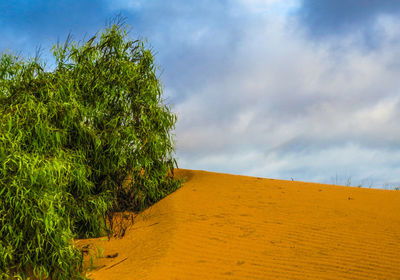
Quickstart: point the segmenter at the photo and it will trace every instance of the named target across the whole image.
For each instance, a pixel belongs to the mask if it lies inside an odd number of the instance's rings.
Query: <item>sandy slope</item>
[[[188,178],[183,187],[136,217],[134,224],[122,239],[100,240],[84,240],[82,244],[102,244],[104,248],[103,257],[95,261],[95,268],[90,277],[97,280],[128,279],[400,279],[400,191],[376,190],[277,180],[221,174],[201,171],[177,170],[178,176]]]

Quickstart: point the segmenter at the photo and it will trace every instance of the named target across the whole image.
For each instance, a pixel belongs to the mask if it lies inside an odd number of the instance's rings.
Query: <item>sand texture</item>
[[[176,171],[177,176],[187,178],[183,187],[135,217],[133,226],[126,231],[123,238],[79,240],[80,246],[97,244],[104,246],[103,257],[96,259],[89,277],[96,280],[167,279],[362,279],[400,279],[400,191],[357,188],[259,178],[180,169]]]

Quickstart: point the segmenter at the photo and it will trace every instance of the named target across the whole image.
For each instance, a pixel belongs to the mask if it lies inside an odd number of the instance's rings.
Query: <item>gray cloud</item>
[[[373,184],[400,183],[399,176],[392,170],[393,165],[400,162],[400,146],[397,140],[400,136],[397,127],[400,112],[398,75],[400,68],[392,63],[400,58],[392,39],[400,34],[394,31],[396,22],[386,22],[383,26],[391,36],[387,36],[383,42],[381,51],[366,53],[345,41],[339,42],[346,47],[346,52],[335,52],[329,44],[316,45],[287,28],[287,22],[271,18],[259,19],[248,31],[239,47],[234,51],[229,65],[234,65],[235,71],[222,72],[218,80],[210,80],[207,87],[199,89],[176,107],[181,116],[177,127],[178,143],[178,153],[184,166],[195,168],[279,178],[332,182],[331,178],[338,174],[340,183],[346,183],[343,176],[352,177],[354,184],[369,182]]]
[[[376,21],[381,17],[389,16],[398,18],[400,10],[400,2],[388,0],[338,0],[334,1],[330,0],[323,0],[319,1],[311,0],[301,0],[301,5],[296,14],[301,23],[306,27],[307,33],[312,39],[324,39],[332,37],[346,36],[358,33],[362,42],[362,46],[370,49],[374,49],[380,46],[380,42],[385,35],[383,30],[379,25],[375,25]]]

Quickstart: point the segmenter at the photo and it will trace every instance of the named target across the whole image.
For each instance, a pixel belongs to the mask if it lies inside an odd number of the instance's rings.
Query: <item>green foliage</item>
[[[3,54],[0,60],[0,280],[16,273],[26,278],[29,271],[45,276],[50,275],[58,279],[84,278],[78,273],[82,266],[82,254],[71,242],[73,238],[97,237],[111,232],[106,221],[114,212],[127,210],[138,211],[152,204],[179,187],[179,182],[171,176],[176,163],[173,157],[174,143],[170,133],[176,123],[176,117],[163,102],[161,85],[157,77],[152,54],[141,41],[128,40],[126,31],[120,24],[114,24],[82,45],[67,40],[65,44],[52,47],[57,64],[53,72],[46,72],[38,59],[26,61],[9,54]],[[122,184],[127,175],[133,175],[129,184]]]

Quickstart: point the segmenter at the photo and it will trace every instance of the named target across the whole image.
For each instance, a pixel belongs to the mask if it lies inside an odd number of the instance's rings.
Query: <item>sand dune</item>
[[[134,218],[134,223],[122,239],[113,238],[109,241],[105,239],[79,240],[79,246],[96,244],[104,247],[103,257],[95,260],[90,278],[95,280],[132,279],[400,279],[400,191],[354,188],[319,184],[256,178],[182,169],[176,171],[178,176],[187,178],[183,187]]]

